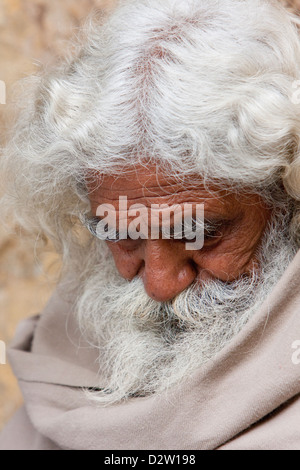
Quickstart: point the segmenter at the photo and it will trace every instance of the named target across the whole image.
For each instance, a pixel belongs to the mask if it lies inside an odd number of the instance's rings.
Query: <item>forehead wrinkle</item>
[[[138,199],[133,198],[133,199],[128,198],[128,211],[133,204],[141,204],[147,208],[147,209],[151,209],[151,204],[158,204],[160,205],[168,203],[174,205],[181,205],[183,210],[184,204],[204,204],[205,217],[210,219],[227,217],[237,213],[237,208],[240,212],[241,208],[239,207],[233,207],[230,201],[222,202],[216,198],[204,199],[196,201],[194,195],[187,198],[186,196],[179,201],[174,199],[175,195],[167,199],[164,197],[159,198],[159,200],[156,198],[148,198],[142,201]],[[96,212],[97,208],[102,204],[108,203],[113,205],[118,216],[123,211],[119,211],[119,199],[108,199],[104,198],[101,200],[91,202],[91,208]]]
[[[92,206],[99,205],[104,202],[113,203],[118,202],[120,196],[125,196],[131,205],[135,203],[147,206],[154,204],[164,204],[205,203],[206,207],[216,209],[215,205],[227,212],[230,207],[234,212],[234,206],[240,202],[235,193],[226,188],[221,188],[217,183],[209,187],[201,180],[201,176],[197,175],[180,181],[173,175],[169,175],[165,173],[158,173],[156,164],[151,166],[136,166],[123,174],[109,175],[104,176],[99,174],[100,185],[97,185],[97,190],[90,192],[89,196]]]
[[[176,198],[176,197],[180,198],[187,195],[189,199],[193,198],[194,200],[199,197],[206,200],[213,199],[218,199],[212,196],[207,197],[206,194],[200,193],[197,195],[195,190],[178,190],[171,193],[170,192],[166,192],[162,195],[153,190],[155,188],[150,188],[149,195],[145,194],[145,192],[142,188],[142,194],[135,194],[138,192],[135,190],[128,190],[124,195],[125,191],[119,191],[119,193],[115,193],[112,191],[104,191],[102,195],[100,191],[98,193],[98,197],[111,200],[115,200],[122,196],[122,197],[126,196],[128,200],[139,199],[157,199],[164,198],[162,199],[171,198]]]
[[[218,199],[225,198],[233,195],[225,190],[214,190],[210,189],[209,192],[206,187],[202,187],[198,184],[189,184],[185,185],[177,182],[172,184],[169,180],[161,183],[157,180],[157,185],[147,185],[147,182],[143,182],[139,187],[129,188],[127,183],[133,180],[127,179],[120,186],[114,187],[121,178],[118,178],[109,184],[106,182],[102,183],[97,189],[98,194],[104,191],[104,197],[111,199],[115,198],[107,195],[110,193],[120,193],[115,197],[122,196],[127,196],[129,199],[136,198],[176,196],[177,195],[191,192],[195,193],[204,194],[205,199]],[[137,196],[131,196],[132,193],[137,193]],[[147,192],[152,195],[146,195]],[[147,181],[151,180],[150,176]],[[138,193],[141,192],[141,195]],[[94,195],[95,191],[93,191]]]
[[[127,191],[134,191],[139,189],[148,191],[157,189],[161,190],[167,194],[170,194],[170,192],[167,188],[182,188],[182,190],[199,189],[199,183],[194,185],[190,184],[184,184],[175,180],[170,177],[159,177],[157,173],[156,175],[151,174],[148,176],[141,174],[135,173],[137,185],[141,188],[128,188],[127,185],[128,182],[132,182],[132,178],[127,177],[126,175],[117,177],[108,185],[104,180],[100,186],[99,184],[99,189],[104,188],[108,188],[114,191],[114,186],[119,184],[120,180],[124,180],[123,184],[126,188]],[[152,181],[155,176],[155,185]],[[116,189],[119,190],[119,188]]]
[[[192,175],[182,177],[182,175],[172,173],[170,174],[163,169],[155,162],[145,162],[144,165],[142,161],[128,168],[124,168],[123,173],[108,174],[104,175],[93,171],[96,181],[91,181],[93,191],[89,191],[95,193],[94,187],[97,191],[101,191],[101,188],[112,191],[116,190],[119,191],[126,190],[126,195],[130,196],[131,192],[141,190],[143,197],[146,197],[145,193],[151,193],[155,196],[169,195],[191,190],[200,191],[205,191],[207,200],[209,195],[214,198],[234,193],[218,181],[212,182],[208,187],[201,175],[196,173]],[[132,183],[138,188],[129,188]]]

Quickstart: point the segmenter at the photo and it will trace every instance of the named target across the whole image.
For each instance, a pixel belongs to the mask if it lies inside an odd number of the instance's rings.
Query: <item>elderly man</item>
[[[265,0],[139,0],[123,2],[105,23],[92,22],[76,56],[51,73],[34,80],[33,89],[2,157],[2,172],[6,188],[2,206],[28,231],[51,239],[64,260],[61,282],[42,315],[21,324],[9,354],[26,402],[1,435],[0,449],[300,449],[300,377],[299,360],[300,320],[299,232],[300,166],[299,148],[300,112],[294,84],[300,76],[300,42],[294,19],[279,4]],[[192,225],[202,232],[201,246],[192,246],[193,237],[184,231],[178,237],[175,209],[169,216],[169,236],[165,238],[160,215],[155,237],[139,217],[162,207],[182,210],[189,206]],[[195,216],[196,207],[204,208],[203,222]]]

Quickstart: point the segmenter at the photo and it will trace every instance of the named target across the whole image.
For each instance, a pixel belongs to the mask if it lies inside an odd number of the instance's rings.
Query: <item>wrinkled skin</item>
[[[129,281],[137,276],[141,276],[147,294],[157,301],[167,301],[172,299],[195,281],[200,283],[209,279],[217,279],[227,282],[233,281],[257,266],[257,249],[272,213],[258,195],[244,192],[237,195],[229,191],[219,190],[215,187],[205,188],[199,177],[185,181],[184,186],[177,181],[158,172],[155,167],[148,166],[147,168],[137,167],[134,172],[121,176],[106,176],[98,175],[98,182],[94,179],[87,182],[92,213],[95,217],[98,206],[105,203],[113,204],[117,211],[119,204],[119,196],[127,196],[129,205],[140,203],[148,207],[152,204],[166,204],[203,203],[205,208],[205,219],[212,221],[221,221],[216,234],[206,237],[204,247],[197,251],[187,250],[183,240],[172,240],[161,239],[157,240],[145,239],[133,240],[129,239],[116,242],[107,242],[120,275]]]

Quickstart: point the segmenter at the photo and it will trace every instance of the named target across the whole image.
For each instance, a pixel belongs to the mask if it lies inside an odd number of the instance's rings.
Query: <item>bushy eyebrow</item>
[[[208,235],[212,234],[219,229],[232,226],[235,224],[237,218],[227,218],[216,216],[208,218],[204,218],[204,223],[200,225],[204,230],[204,234]],[[91,234],[97,237],[96,230],[97,223],[105,219],[105,216],[86,216],[84,220],[83,225],[89,230]],[[115,238],[106,238],[107,241],[117,242],[120,234],[116,227],[113,231],[115,235]],[[170,239],[175,239],[175,235],[172,231],[172,223],[170,226]],[[193,228],[193,232],[197,231],[196,230],[196,225],[200,223],[195,220],[195,225]],[[185,236],[178,239],[185,240]],[[182,223],[182,230],[184,227],[184,223]],[[159,231],[162,235],[163,230]],[[160,226],[161,230],[164,228]]]
[[[214,226],[217,228],[218,226],[235,224],[234,223],[237,218],[226,218],[223,216],[221,217],[215,216],[211,217],[208,217],[204,219],[204,225],[209,226]],[[86,223],[87,222],[94,223],[102,221],[106,217],[104,216],[96,216],[90,215],[85,218]],[[190,217],[193,218],[193,216]]]

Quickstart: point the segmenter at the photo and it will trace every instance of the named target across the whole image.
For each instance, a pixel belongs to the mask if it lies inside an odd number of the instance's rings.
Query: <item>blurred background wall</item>
[[[45,64],[64,54],[67,48],[68,39],[75,34],[80,24],[93,8],[100,9],[107,13],[114,5],[116,0],[0,0],[0,80],[5,81],[7,94],[6,101],[7,105],[0,104],[0,145],[4,142],[9,110],[9,103],[13,93],[13,83],[35,72],[40,64]],[[55,286],[55,275],[59,267],[59,263],[54,255],[48,252],[36,257],[32,245],[27,245],[24,239],[7,234],[0,224],[0,339],[8,344],[13,336],[17,325],[21,319],[36,314],[42,310]],[[22,402],[21,395],[15,379],[8,364],[0,366],[0,430],[16,409]]]
[[[46,64],[54,58],[62,55],[67,47],[67,41],[76,31],[80,24],[93,8],[101,9],[106,13],[115,6],[117,0],[0,0],[0,79],[6,83],[7,91],[7,106],[0,104],[0,146],[3,142],[8,115],[9,102],[13,92],[12,85],[18,80],[36,71],[39,64]],[[0,224],[0,339],[8,344],[14,333],[16,326],[21,319],[41,311],[54,288],[55,275],[59,266],[55,255],[46,252],[37,259],[32,248],[28,247],[22,237],[17,238],[4,232]],[[22,402],[21,395],[9,365],[0,365],[0,430],[16,409]],[[290,0],[283,3],[300,9],[300,0]]]

